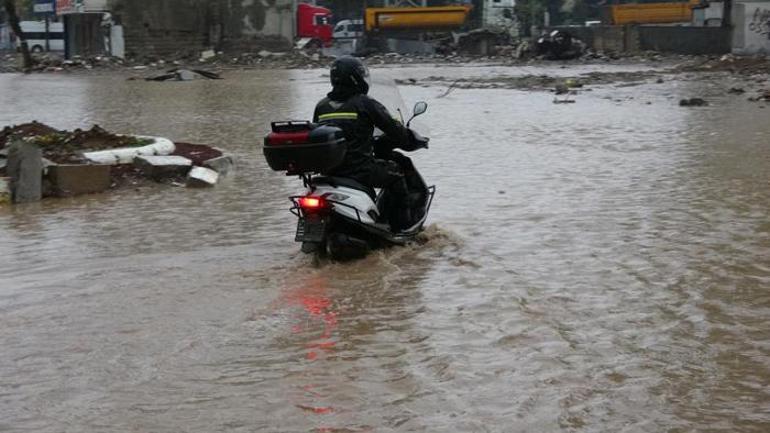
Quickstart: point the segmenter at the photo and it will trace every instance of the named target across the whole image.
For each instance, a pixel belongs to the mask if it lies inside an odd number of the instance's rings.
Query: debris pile
[[[78,70],[109,69],[121,69],[126,66],[126,62],[122,59],[116,57],[106,56],[91,56],[85,57],[79,56],[75,56],[71,59],[67,59],[55,54],[45,54],[41,55],[33,55],[33,61],[32,72],[60,72]],[[0,58],[0,71],[5,73],[22,71],[20,57],[16,54],[8,54]]]
[[[697,58],[693,61],[680,66],[678,69],[687,72],[727,72],[744,75],[765,75],[770,74],[770,58],[764,55],[750,56],[738,56],[731,54],[727,54],[720,57]]]
[[[324,68],[328,66],[333,59],[322,54],[322,52],[317,50],[296,50],[275,52],[266,50],[261,50],[257,52],[246,52],[239,54],[228,55],[224,53],[220,52],[216,56],[206,59],[205,63],[210,65],[229,66],[247,67],[271,69],[301,69]]]
[[[679,101],[679,105],[684,107],[705,106],[709,105],[708,102],[701,98],[690,98],[688,99],[682,99]]]
[[[167,71],[163,74],[145,78],[146,81],[190,81],[198,79],[207,79],[218,80],[223,78],[217,73],[199,69],[190,69],[192,70],[175,68]]]
[[[401,85],[417,85],[425,87],[451,85],[452,88],[467,89],[509,89],[543,91],[551,91],[556,90],[557,94],[567,93],[567,89],[581,88],[585,86],[602,84],[623,83],[627,85],[643,84],[657,77],[658,72],[652,71],[639,71],[635,72],[592,72],[573,77],[567,77],[548,75],[519,75],[507,76],[503,75],[488,77],[479,77],[455,79],[441,76],[432,76],[419,80],[414,78],[402,79],[397,79],[396,82]]]
[[[59,197],[101,192],[126,186],[137,186],[145,182],[152,181],[197,187],[214,185],[233,168],[233,159],[217,149],[210,146],[185,143],[174,143],[164,138],[113,134],[96,125],[88,130],[61,131],[41,123],[33,122],[2,129],[0,133],[0,181],[15,202],[35,201],[45,197]]]
[[[762,101],[766,102],[770,102],[770,90],[762,90],[755,96],[749,97],[749,101],[756,102]]]

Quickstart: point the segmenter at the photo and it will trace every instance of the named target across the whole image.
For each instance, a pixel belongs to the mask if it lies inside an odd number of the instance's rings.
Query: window
[[[328,16],[322,15],[315,15],[315,25],[318,26],[322,26],[329,25],[329,21]]]
[[[363,29],[363,24],[352,24],[349,29],[350,31],[355,32],[363,32],[364,28]]]

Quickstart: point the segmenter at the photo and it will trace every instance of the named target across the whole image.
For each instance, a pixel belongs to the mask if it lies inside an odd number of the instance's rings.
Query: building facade
[[[735,2],[733,6],[732,20],[733,26],[733,52],[737,54],[770,54],[770,0],[741,0]]]
[[[190,55],[212,47],[220,47],[228,41],[255,39],[264,36],[293,40],[295,30],[294,8],[298,2],[290,0],[57,0],[57,15],[63,17],[67,34],[67,56],[108,54],[120,57],[139,58],[157,58]]]

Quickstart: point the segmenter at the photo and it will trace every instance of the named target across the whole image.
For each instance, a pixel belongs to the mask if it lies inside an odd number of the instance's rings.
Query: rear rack
[[[342,206],[353,210],[356,214],[356,219],[359,224],[365,224],[362,220],[361,213],[358,209],[351,205],[334,200],[331,200],[327,198],[330,194],[325,194],[321,196],[327,203],[331,203],[333,205],[331,209],[335,206]],[[290,212],[299,218],[302,218],[301,208],[298,201],[301,198],[305,197],[304,195],[302,196],[292,196],[288,198],[293,204],[292,208],[290,208]],[[420,223],[424,223],[431,208],[435,195],[436,189],[435,185],[427,188],[427,191],[430,196],[425,211],[424,217],[416,226]],[[366,226],[371,229],[381,230],[375,227]]]

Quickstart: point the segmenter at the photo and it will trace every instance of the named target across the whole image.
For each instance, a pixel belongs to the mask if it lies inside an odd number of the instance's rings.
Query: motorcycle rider
[[[397,210],[391,214],[390,223],[392,228],[399,230],[409,227],[411,220],[408,200],[409,192],[402,165],[392,160],[380,159],[375,156],[390,157],[393,149],[375,149],[373,135],[375,126],[383,132],[390,142],[408,147],[413,138],[410,130],[394,119],[382,104],[367,95],[370,85],[368,68],[357,58],[350,56],[343,56],[333,62],[330,72],[332,91],[316,105],[313,119],[314,123],[329,124],[339,127],[343,130],[347,141],[347,151],[343,163],[325,175],[349,178],[371,188],[383,188],[388,191]],[[410,160],[402,155],[400,161]]]

